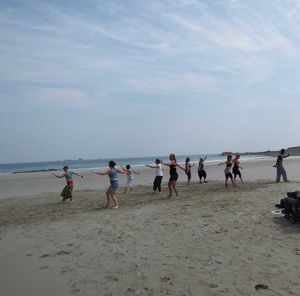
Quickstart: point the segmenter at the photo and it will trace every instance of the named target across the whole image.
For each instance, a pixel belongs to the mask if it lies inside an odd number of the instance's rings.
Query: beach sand
[[[13,180],[21,180],[22,185],[37,182],[31,173],[20,176],[7,176],[0,178],[2,199],[0,203],[0,279],[1,295],[189,295],[300,295],[299,267],[300,263],[300,226],[271,213],[275,205],[286,192],[299,189],[300,159],[288,159],[285,164],[291,182],[278,184],[273,181],[275,170],[271,165],[274,161],[256,161],[242,164],[247,183],[226,189],[223,182],[223,167],[207,166],[210,183],[198,184],[194,170],[194,183],[189,187],[183,182],[179,182],[180,200],[166,198],[168,192],[164,182],[162,195],[151,195],[152,170],[142,170],[144,174],[136,176],[136,186],[133,192],[126,195],[118,194],[121,209],[104,209],[105,199],[104,183],[107,179],[96,176],[88,176],[79,182],[97,182],[88,190],[79,184],[75,193],[75,202],[62,204],[58,193],[63,182],[56,181],[56,189],[45,186],[47,194],[37,185],[33,185],[26,197],[11,193],[22,191],[22,187],[10,189]],[[257,284],[267,285],[268,289],[255,290]],[[54,180],[45,173],[42,180]],[[181,175],[180,181],[185,181],[185,176]],[[14,186],[18,187],[21,183],[15,182]],[[104,189],[95,190],[98,186]]]

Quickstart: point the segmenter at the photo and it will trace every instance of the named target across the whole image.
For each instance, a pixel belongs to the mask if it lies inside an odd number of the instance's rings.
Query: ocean
[[[91,159],[87,160],[80,159],[76,160],[51,161],[39,162],[17,163],[0,164],[0,174],[7,174],[15,173],[36,171],[49,170],[60,170],[66,165],[73,169],[83,170],[92,169],[102,169],[107,168],[108,162],[112,159]],[[153,156],[151,157],[123,158],[114,158],[113,160],[119,165],[124,165],[129,164],[136,167],[140,166],[144,166],[146,164],[153,164],[156,158],[160,159],[166,162],[168,161],[168,156]],[[201,155],[201,157],[207,157],[206,162],[219,162],[225,160],[225,156],[221,156],[216,154],[210,154],[206,155]],[[199,155],[181,155],[177,156],[177,162],[185,162],[186,157],[190,157],[191,162],[199,162]],[[242,156],[240,160],[247,160],[251,159],[262,158],[261,156],[250,155],[252,156]]]

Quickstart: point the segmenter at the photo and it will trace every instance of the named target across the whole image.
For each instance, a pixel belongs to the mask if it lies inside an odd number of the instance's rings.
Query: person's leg
[[[199,183],[202,183],[201,179],[202,181],[202,175],[201,171],[198,171]]]
[[[153,183],[153,193],[156,193],[156,191],[158,187],[158,177],[156,176]]]
[[[112,189],[108,189],[106,192],[107,202],[106,208],[107,206],[107,208],[111,206],[110,200],[111,190]]]
[[[239,178],[242,184],[244,183],[243,180],[241,173],[239,173]]]
[[[171,197],[172,195],[172,189],[171,185],[172,181],[170,180],[169,179],[168,185],[169,193],[168,197]]]
[[[225,186],[228,187],[228,178],[229,178],[227,174],[225,174]]]
[[[73,202],[73,185],[68,185],[69,192],[69,196],[70,202]]]
[[[172,181],[171,184],[173,191],[175,192],[176,198],[180,198],[179,197],[178,191],[176,185],[177,181]]]
[[[191,183],[191,173],[190,171],[187,175],[188,179],[187,185],[190,185]]]
[[[206,171],[203,171],[204,184],[205,183],[207,183],[207,179],[206,181],[207,176]]]
[[[111,195],[110,195],[112,200],[114,204],[113,208],[115,209],[119,208],[119,206],[116,196],[116,190],[114,189],[111,190]]]
[[[232,175],[231,174],[230,178],[232,185],[235,186],[235,182]]]
[[[156,177],[158,178],[157,185],[159,194],[161,191],[161,186],[162,178],[164,177],[161,176]]]
[[[282,167],[281,172],[282,176],[284,181],[287,182],[288,181],[287,176],[287,175],[286,171],[284,167]]]
[[[277,173],[276,178],[276,182],[280,182],[281,175],[281,171],[280,167],[277,167]]]

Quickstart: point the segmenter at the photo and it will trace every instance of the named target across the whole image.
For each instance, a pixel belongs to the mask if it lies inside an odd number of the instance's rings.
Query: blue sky
[[[298,134],[300,127],[299,111],[300,107],[300,0],[294,0],[214,0],[201,1],[193,0],[174,0],[140,1],[136,0],[26,1],[0,1],[0,162],[10,162],[86,158],[161,155],[172,153],[185,154],[218,153],[226,150],[241,151],[251,151],[281,148],[300,144]]]

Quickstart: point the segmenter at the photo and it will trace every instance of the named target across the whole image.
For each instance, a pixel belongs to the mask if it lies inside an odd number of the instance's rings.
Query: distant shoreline
[[[276,157],[280,152],[280,150],[266,150],[268,151],[250,152],[228,152],[230,151],[223,152],[219,155],[221,156],[225,156],[229,154],[230,153],[236,154],[240,154],[242,156],[263,156]],[[300,156],[300,146],[294,146],[296,147],[292,147],[286,148],[286,153],[290,153],[291,156]]]

